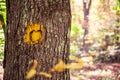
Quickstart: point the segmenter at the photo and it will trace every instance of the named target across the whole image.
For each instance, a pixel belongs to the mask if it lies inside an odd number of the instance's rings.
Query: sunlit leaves
[[[0,0],[0,15],[3,15],[4,17],[4,21],[6,24],[6,5],[5,0]]]
[[[115,11],[116,9],[116,14],[120,15],[120,0],[116,0],[116,4]]]
[[[0,58],[3,58],[4,46],[4,37],[3,30],[0,30]]]
[[[3,58],[4,46],[4,33],[2,29],[3,22],[0,21],[0,30],[1,28],[0,33],[0,58]],[[6,23],[6,7],[5,0],[0,0],[0,16],[1,14],[4,18],[4,22]]]
[[[74,56],[69,56],[70,61],[71,60],[75,60],[77,58]]]

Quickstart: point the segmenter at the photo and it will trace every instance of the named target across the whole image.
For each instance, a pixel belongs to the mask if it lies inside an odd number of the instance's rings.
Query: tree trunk
[[[5,65],[4,80],[25,80],[26,74],[27,72],[30,68],[29,62],[34,59],[36,59],[37,60],[39,65],[38,66],[37,71],[40,72],[40,71],[49,72],[52,67],[57,63],[58,63],[58,60],[61,59],[66,63],[68,62],[69,50],[69,45],[70,41],[69,37],[71,20],[70,3],[69,0],[6,0],[7,6],[7,20],[6,37],[5,54],[6,54],[4,62]],[[42,41],[42,43],[33,44],[29,44],[25,42],[23,37],[25,34],[25,30],[27,25],[31,23],[34,23],[41,24],[44,26],[45,30],[45,34],[44,41]],[[45,78],[47,77],[37,75],[30,80],[70,80],[69,71],[67,70],[63,71],[65,72],[57,73],[58,72],[52,73],[52,78]]]
[[[88,53],[89,49],[88,39],[89,29],[89,13],[91,5],[91,0],[83,0],[83,7],[84,15],[83,26],[82,26],[84,30],[83,44],[83,50],[86,52],[84,53]]]

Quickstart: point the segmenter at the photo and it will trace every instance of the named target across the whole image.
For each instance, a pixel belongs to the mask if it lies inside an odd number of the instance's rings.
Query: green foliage
[[[72,42],[70,46],[70,53],[72,54],[76,53],[76,52],[78,49],[78,45],[76,40],[77,40],[81,41],[78,39],[81,39],[79,35],[83,35],[84,31],[81,26],[80,26],[77,24],[74,23],[76,22],[72,23],[71,30],[71,40]],[[73,42],[74,42],[74,43],[73,44]]]
[[[4,33],[2,27],[2,25],[0,25],[0,59],[3,59],[4,55],[3,57],[4,51]],[[0,16],[1,14],[4,18],[4,21],[6,25],[6,5],[5,0],[0,0]]]
[[[4,37],[3,30],[0,30],[0,59],[3,58],[4,48]]]
[[[70,48],[70,53],[72,54],[76,53],[77,49],[78,51],[78,46],[74,45],[71,45]]]
[[[116,7],[115,5],[116,14],[120,15],[120,0],[116,0]]]
[[[0,0],[0,15],[3,15],[4,19],[5,24],[6,22],[6,5],[5,0]]]
[[[72,23],[71,30],[71,36],[75,36],[77,34],[83,34],[84,32],[84,31],[81,26],[77,25],[74,23],[73,25]]]
[[[1,12],[5,13],[6,11],[6,5],[5,0],[0,0],[0,12]]]
[[[114,25],[117,27],[119,27],[120,26],[120,22],[119,22]]]

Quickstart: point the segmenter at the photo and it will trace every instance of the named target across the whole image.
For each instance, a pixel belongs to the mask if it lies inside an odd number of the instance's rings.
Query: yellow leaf
[[[72,64],[67,64],[66,67],[68,69],[79,69],[83,67],[83,64],[77,63],[70,63]]]
[[[30,69],[27,74],[26,79],[29,79],[35,76],[36,72],[36,70],[34,69],[36,69],[38,64],[37,60],[32,60],[30,63],[30,64],[33,63],[32,67]]]
[[[51,74],[44,72],[40,72],[39,75],[42,75],[46,77],[51,78],[53,76]]]
[[[32,69],[36,69],[38,65],[38,64],[37,60],[33,60],[29,63],[31,64],[32,63],[33,64],[31,68]]]
[[[75,60],[77,62],[82,64],[83,62],[81,59],[80,57],[80,59],[74,56],[70,56],[70,60]]]
[[[35,69],[31,69],[27,74],[26,79],[30,79],[36,75],[36,70]]]
[[[59,60],[58,64],[55,65],[51,70],[52,72],[56,71],[60,72],[64,71],[66,65],[65,64],[62,60]]]
[[[76,57],[72,55],[68,58],[71,60],[75,60],[76,58]]]

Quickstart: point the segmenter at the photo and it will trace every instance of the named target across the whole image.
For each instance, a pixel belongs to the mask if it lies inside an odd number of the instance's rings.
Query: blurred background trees
[[[117,40],[115,37],[120,35],[119,34],[119,26],[116,29],[116,25],[120,25],[119,24],[118,20],[119,16],[118,15],[119,11],[118,7],[119,7],[117,0],[92,0],[91,5],[89,16],[89,34],[89,38],[87,42],[88,43],[90,47],[88,52],[95,52],[100,53],[100,51],[106,51],[113,47],[114,46],[114,48],[118,46],[115,46],[116,45],[120,42],[119,37],[118,38]],[[85,34],[84,29],[81,29],[84,18],[83,3],[81,2],[85,0],[80,1],[78,0],[73,0],[71,1],[72,5],[71,7],[72,13],[72,23],[71,40],[71,53],[82,53],[82,51],[84,51],[83,45],[85,44],[81,41],[83,41],[84,35]],[[88,1],[90,0],[86,0],[84,1]],[[118,43],[115,42],[117,41]],[[115,31],[116,30],[118,31]]]

